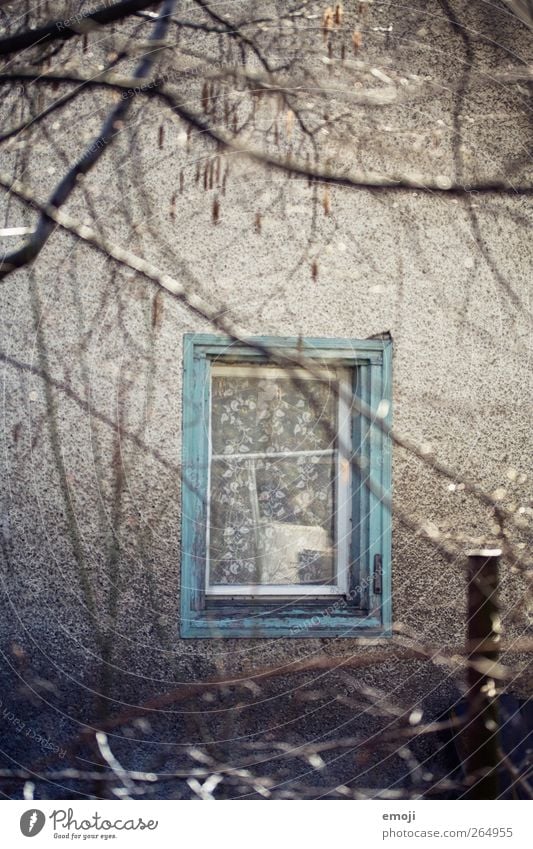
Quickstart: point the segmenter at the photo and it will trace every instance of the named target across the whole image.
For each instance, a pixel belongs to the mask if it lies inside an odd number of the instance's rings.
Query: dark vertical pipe
[[[500,622],[497,598],[499,559],[501,554],[500,549],[483,549],[469,553],[467,655],[469,661],[468,674],[468,711],[465,731],[466,753],[466,778],[467,790],[464,797],[470,799],[496,799],[499,794],[498,765],[499,759],[499,714],[495,682],[490,673],[490,664],[497,662],[500,634]]]

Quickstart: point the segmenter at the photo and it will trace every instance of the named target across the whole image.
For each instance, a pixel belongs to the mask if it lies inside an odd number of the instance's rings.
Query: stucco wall
[[[223,674],[236,677],[264,667],[288,667],[280,690],[291,688],[290,665],[297,658],[376,652],[376,644],[352,640],[180,641],[178,634],[180,571],[180,451],[183,333],[211,328],[137,274],[118,267],[72,237],[56,231],[33,268],[14,273],[0,288],[4,401],[2,522],[4,549],[0,638],[5,657],[4,674],[16,712],[60,741],[101,710],[115,711],[184,683]],[[473,199],[477,226],[464,198],[440,193],[330,189],[331,212],[324,215],[321,189],[231,156],[226,187],[204,191],[195,178],[197,159],[212,154],[198,142],[186,150],[182,127],[154,102],[147,102],[67,208],[81,220],[92,218],[85,199],[95,204],[97,224],[110,236],[223,305],[248,333],[359,338],[390,330],[394,344],[393,405],[396,430],[433,447],[436,456],[491,491],[503,484],[510,491],[506,501],[526,499],[530,482],[510,482],[507,469],[531,475],[531,368],[530,203],[526,196],[481,195]],[[364,157],[378,168],[453,174],[453,98],[447,90],[462,77],[463,46],[436,10],[412,21],[396,10],[395,31],[407,30],[394,44],[394,57],[418,74],[444,77],[445,90],[382,111],[378,121],[397,128],[373,164],[371,114]],[[393,619],[429,646],[458,646],[464,638],[465,563],[446,564],[430,546],[395,520],[393,536]],[[502,163],[524,151],[528,130],[523,92],[487,79],[467,97],[464,143],[473,174],[500,176]],[[488,512],[403,450],[394,449],[394,504],[438,526],[482,538],[495,534]],[[422,701],[435,716],[457,693],[453,670],[424,660],[391,660],[353,674],[408,706]],[[89,94],[77,113],[65,111],[57,117],[62,151],[46,144],[12,153],[14,168],[28,167],[24,177],[44,198],[90,128],[99,126],[97,95]],[[522,26],[483,4],[470,28],[488,39],[474,38],[475,67],[489,76],[526,51],[530,39]],[[326,700],[312,719],[297,702],[290,732],[298,738],[336,729],[354,718]],[[231,713],[232,729],[276,726],[288,708],[274,688],[267,705],[246,690],[239,699],[254,705],[249,727],[244,714]],[[523,633],[524,619],[512,620],[525,592],[524,580],[506,564],[503,571],[504,631],[509,638]],[[202,732],[178,711],[159,720],[189,739]],[[379,63],[388,50],[377,37],[368,39],[360,58]],[[10,227],[31,219],[12,198],[4,213]],[[330,698],[342,692],[342,681],[335,679],[325,688]],[[377,24],[388,11],[376,3],[369,23]],[[212,223],[213,197],[220,202],[219,223]],[[378,650],[394,654],[390,641]]]

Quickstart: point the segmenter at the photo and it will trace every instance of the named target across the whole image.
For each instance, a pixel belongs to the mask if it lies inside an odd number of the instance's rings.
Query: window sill
[[[207,599],[205,609],[194,612],[188,622],[182,622],[180,631],[182,638],[260,638],[291,637],[295,638],[378,637],[390,636],[390,629],[375,612],[367,613],[339,597],[334,603],[331,598],[293,601],[275,599],[256,601],[242,599]]]

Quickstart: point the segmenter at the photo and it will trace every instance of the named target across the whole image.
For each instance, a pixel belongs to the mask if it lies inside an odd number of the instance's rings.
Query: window
[[[388,433],[390,415],[391,340],[347,340],[256,338],[246,344],[211,335],[186,335],[184,343],[181,619],[181,635],[187,637],[357,636],[388,633],[390,626],[390,447]]]

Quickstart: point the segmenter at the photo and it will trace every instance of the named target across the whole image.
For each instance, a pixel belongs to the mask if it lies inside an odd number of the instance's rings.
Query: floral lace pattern
[[[210,584],[271,584],[328,583],[334,580],[335,443],[337,400],[331,381],[314,379],[296,380],[281,376],[269,376],[269,366],[251,368],[249,376],[238,375],[213,376],[211,395],[212,413],[211,432],[210,535]]]

